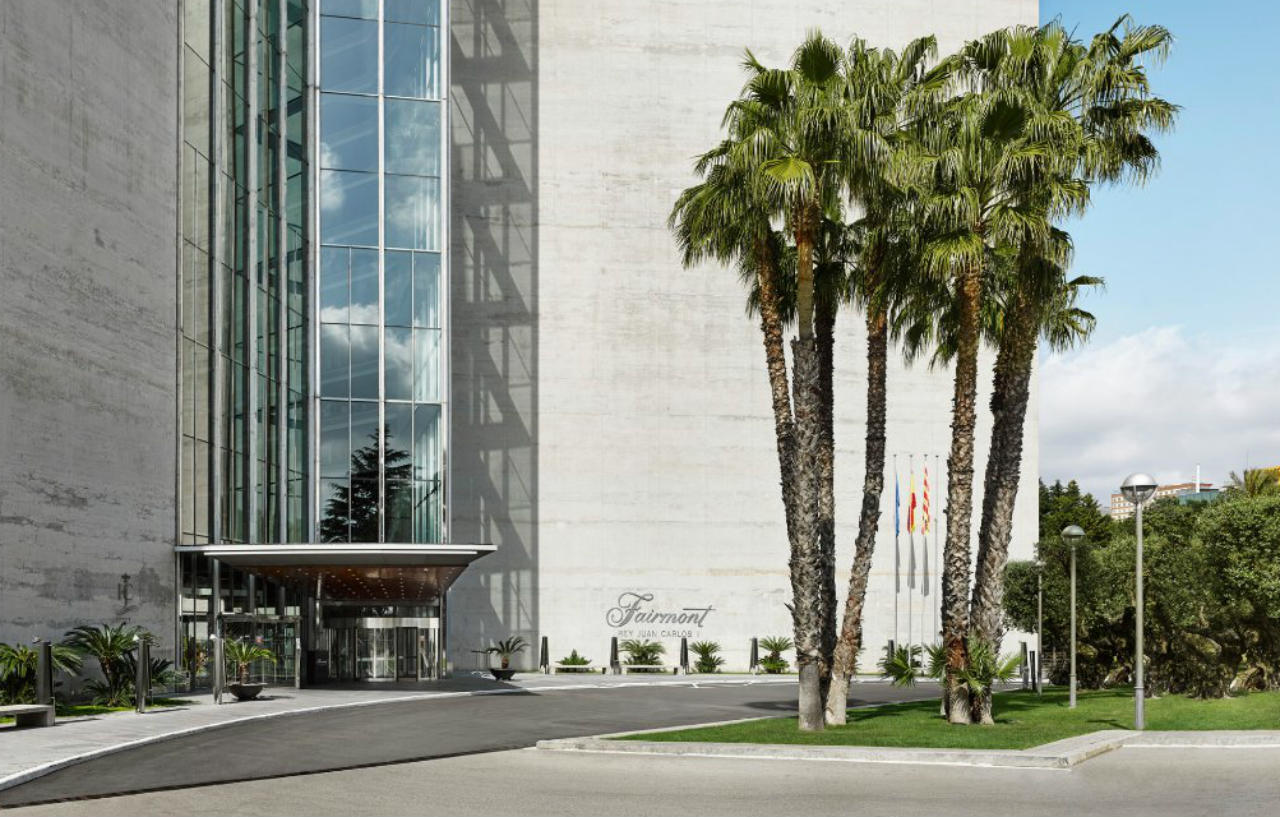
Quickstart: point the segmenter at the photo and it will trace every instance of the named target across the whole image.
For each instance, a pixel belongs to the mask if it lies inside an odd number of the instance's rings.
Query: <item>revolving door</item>
[[[328,643],[330,676],[333,680],[383,682],[402,680],[432,680],[440,677],[444,658],[440,632],[440,619],[436,616],[329,616],[323,623]]]

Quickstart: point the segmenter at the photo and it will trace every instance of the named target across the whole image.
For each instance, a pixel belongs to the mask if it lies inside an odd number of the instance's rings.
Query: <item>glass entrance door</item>
[[[387,628],[356,628],[356,677],[360,680],[395,680],[396,674],[395,630]]]
[[[396,675],[398,679],[410,679],[415,680],[419,679],[418,666],[418,629],[411,627],[399,627],[395,629],[396,637]]]

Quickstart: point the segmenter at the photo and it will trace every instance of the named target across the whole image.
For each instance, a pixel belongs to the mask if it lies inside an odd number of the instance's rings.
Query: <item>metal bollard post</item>
[[[759,654],[758,637],[752,637],[750,641],[749,670],[752,673],[757,673],[759,669]]]
[[[1028,649],[1027,644],[1024,640],[1021,644],[1021,686],[1023,690],[1027,690],[1029,686],[1030,674],[1028,660]]]
[[[681,637],[680,646],[680,672],[688,675],[690,670],[689,647],[687,637]]]
[[[619,656],[619,646],[618,637],[611,637],[609,667],[609,671],[614,674],[621,674],[621,666]]]
[[[224,650],[222,640],[216,635],[211,635],[213,650],[213,664],[211,676],[214,703],[220,705],[222,701],[223,689],[225,682],[224,676],[225,672]]]
[[[539,670],[544,674],[550,674],[550,664],[549,641],[548,636],[543,635],[540,640]]]
[[[140,714],[145,714],[147,707],[147,701],[150,685],[150,671],[149,644],[145,639],[137,638],[138,646],[136,651],[135,694],[136,711]]]
[[[39,642],[38,649],[36,680],[37,682],[36,703],[42,705],[54,705],[52,646],[48,640]]]

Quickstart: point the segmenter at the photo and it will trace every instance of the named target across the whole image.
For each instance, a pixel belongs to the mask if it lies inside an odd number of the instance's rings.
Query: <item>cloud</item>
[[[1202,464],[1203,480],[1221,485],[1231,470],[1240,471],[1247,461],[1251,467],[1280,464],[1280,337],[1255,337],[1247,344],[1224,347],[1189,337],[1181,327],[1158,327],[1064,355],[1046,356],[1041,367],[1040,434],[1040,473],[1045,481],[1075,479],[1106,507],[1111,493],[1129,472],[1141,470],[1153,474],[1162,484],[1194,480],[1196,463]]]

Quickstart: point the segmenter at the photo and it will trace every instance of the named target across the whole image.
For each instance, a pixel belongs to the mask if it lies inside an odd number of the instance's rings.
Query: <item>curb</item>
[[[1090,759],[1120,748],[1280,748],[1280,731],[1269,730],[1134,732],[1127,730],[1102,730],[1022,750],[980,750],[895,747],[805,746],[782,744],[760,744],[695,742],[623,741],[611,739],[625,735],[647,734],[759,720],[749,719],[702,724],[697,727],[680,727],[574,738],[538,741],[536,748],[540,750],[585,752],[607,754],[634,754],[731,759],[761,759],[869,763],[884,763],[1068,770]]]
[[[511,694],[622,688],[687,686],[696,688],[700,685],[765,684],[794,683],[794,679],[767,680],[752,678],[748,679],[717,679],[601,684],[579,684],[526,688],[522,687],[497,689],[430,693],[320,705],[266,713],[246,715],[219,722],[199,725],[143,737],[94,749],[43,763],[0,778],[0,791],[10,789],[64,768],[126,750],[256,721],[321,712],[386,704]]]

